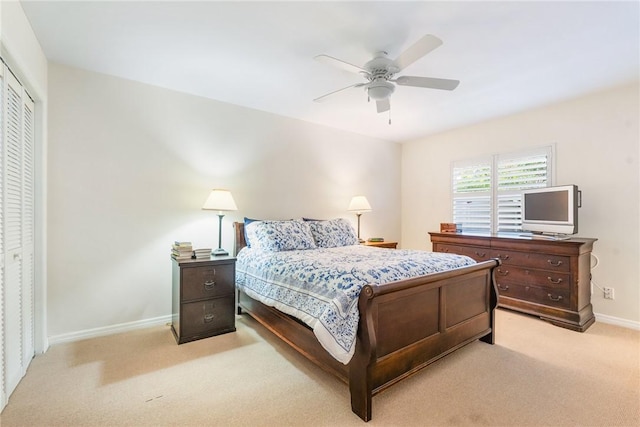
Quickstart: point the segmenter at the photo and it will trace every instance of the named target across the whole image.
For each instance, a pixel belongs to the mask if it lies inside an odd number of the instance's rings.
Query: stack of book
[[[193,255],[193,248],[191,242],[185,242],[175,241],[172,247],[171,255],[174,259],[181,260],[191,259]]]
[[[197,259],[201,259],[206,258],[206,259],[210,258],[212,252],[212,248],[203,248],[201,249],[196,249],[194,250],[195,258]]]

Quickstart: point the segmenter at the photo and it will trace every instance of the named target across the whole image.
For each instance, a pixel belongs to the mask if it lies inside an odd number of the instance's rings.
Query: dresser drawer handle
[[[216,282],[214,281],[206,281],[204,284],[204,289],[208,291],[213,290],[216,284]]]
[[[510,255],[505,255],[497,254],[497,257],[502,260],[508,260],[510,257]]]
[[[474,251],[475,255],[477,255],[479,257],[485,257],[486,255],[486,253],[485,252],[481,253],[477,252],[479,251]]]
[[[553,297],[552,294],[548,294],[548,298],[553,301],[560,301],[564,298],[561,296]]]
[[[553,280],[551,277],[547,277],[548,281],[554,284],[559,284],[563,282],[562,278],[558,278],[557,280]]]
[[[506,285],[504,287],[499,284],[497,284],[498,289],[501,291],[506,291],[510,288],[508,287],[510,286]]]
[[[563,264],[564,263],[560,260],[559,260],[556,262],[555,262],[551,260],[547,260],[548,263],[553,266],[557,267]]]
[[[509,270],[505,270],[503,271],[502,269],[498,269],[497,272],[499,274],[503,276],[507,276],[509,274]]]
[[[210,323],[214,318],[215,317],[214,314],[208,314],[204,315],[204,319],[203,317],[205,323]]]

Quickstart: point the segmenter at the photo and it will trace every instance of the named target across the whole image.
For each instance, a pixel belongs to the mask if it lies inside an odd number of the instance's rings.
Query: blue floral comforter
[[[251,297],[303,321],[311,328],[321,344],[334,358],[347,365],[354,353],[359,314],[357,303],[361,289],[368,284],[377,285],[474,264],[474,260],[465,256],[412,250],[394,250],[355,245],[343,247],[285,251],[275,252],[246,247],[238,253],[236,267],[236,286]]]

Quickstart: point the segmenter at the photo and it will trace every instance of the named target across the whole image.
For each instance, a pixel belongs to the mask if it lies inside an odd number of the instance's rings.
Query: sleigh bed
[[[254,290],[245,285],[253,262],[260,254],[251,247],[240,253],[247,245],[244,222],[235,222],[235,253],[238,257],[236,280],[238,287],[238,314],[247,313],[302,354],[325,370],[347,383],[350,391],[352,411],[366,422],[372,418],[372,397],[392,385],[457,349],[477,339],[490,344],[494,343],[494,310],[497,304],[497,295],[494,284],[493,271],[500,261],[492,260],[468,265],[450,270],[379,284],[364,284],[352,304],[358,318],[350,355],[343,355],[340,362],[325,343],[321,344],[313,329],[294,316],[258,301]],[[330,252],[331,250],[310,249],[303,251],[290,251],[309,258],[314,252]],[[428,253],[422,251],[404,251],[410,260]],[[352,249],[359,254],[361,261],[367,257],[361,245],[355,244]],[[392,249],[367,248],[372,251],[396,251]],[[383,256],[383,252],[373,252],[370,257]],[[283,272],[291,263],[286,262],[280,268]],[[282,284],[290,279],[279,279]],[[243,257],[247,266],[241,264]]]

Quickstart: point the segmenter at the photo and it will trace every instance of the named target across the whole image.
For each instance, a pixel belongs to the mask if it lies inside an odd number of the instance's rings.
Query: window
[[[498,155],[466,161],[454,162],[452,166],[452,178],[453,222],[461,224],[462,230],[469,231],[500,232],[516,232],[521,230],[522,211],[521,206],[521,192],[526,189],[550,186],[552,181],[552,147],[548,146],[531,151]]]

